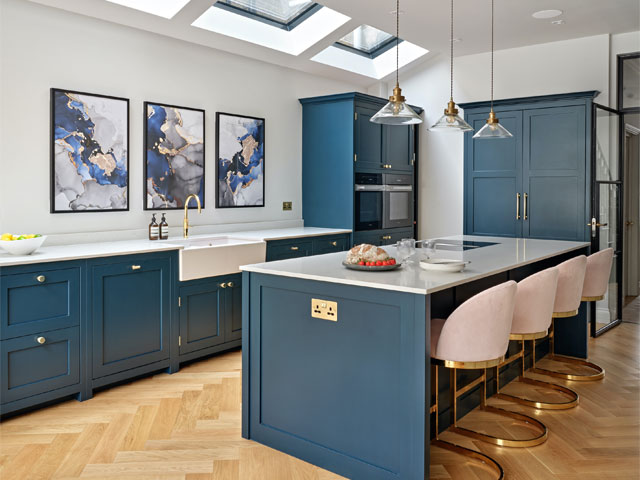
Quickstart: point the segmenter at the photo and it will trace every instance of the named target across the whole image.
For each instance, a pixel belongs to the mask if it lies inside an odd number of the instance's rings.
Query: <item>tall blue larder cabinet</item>
[[[591,107],[597,91],[584,92],[494,101],[494,109],[500,121],[514,136],[508,139],[472,139],[473,132],[465,133],[464,156],[464,234],[583,241],[589,240],[590,191]],[[478,102],[459,105],[464,109],[466,120],[477,132],[485,123],[490,107],[489,102]]]

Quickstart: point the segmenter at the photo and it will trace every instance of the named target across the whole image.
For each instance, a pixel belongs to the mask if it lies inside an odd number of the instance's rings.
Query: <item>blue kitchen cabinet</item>
[[[377,230],[361,232],[356,232],[354,235],[354,244],[357,245],[365,243],[380,246],[395,245],[399,240],[407,238],[414,238],[414,230],[410,228],[408,229],[397,229]]]
[[[412,125],[401,126],[395,125],[383,125],[382,148],[382,164],[388,166],[385,171],[393,173],[412,173],[414,169],[415,157],[415,144],[414,140],[415,134],[415,127]]]
[[[219,345],[225,342],[224,327],[224,291],[221,287],[222,282],[216,278],[187,282],[179,288],[180,333],[179,340],[179,351],[181,355]]]
[[[360,104],[356,103],[355,108],[354,123],[355,133],[354,160],[357,169],[369,170],[379,170],[383,168],[383,152],[381,147],[383,140],[383,129],[381,124],[374,123],[369,120],[378,112],[374,105]]]
[[[224,294],[225,328],[225,342],[240,341],[242,336],[242,274],[239,273],[226,277],[227,287]]]
[[[514,136],[507,139],[472,139],[473,132],[465,133],[464,234],[584,241],[589,240],[589,224],[590,182],[589,156],[591,147],[591,122],[590,115],[592,102],[598,91],[495,101],[494,108],[501,122]],[[460,105],[465,111],[465,118],[477,131],[485,122],[490,106],[487,101]]]
[[[171,258],[167,255],[132,255],[108,260],[102,259],[89,263],[90,294],[89,322],[92,327],[92,379],[97,379],[140,367],[151,365],[169,359],[171,300]],[[92,383],[97,386],[110,382],[107,380]],[[156,365],[160,368],[164,365]]]
[[[347,250],[350,248],[349,241],[349,237],[348,233],[343,235],[313,237],[312,248],[313,255],[317,255],[338,252]]]
[[[266,260],[271,261],[282,260],[329,253],[333,253],[350,249],[350,234],[340,234],[338,235],[325,235],[314,237],[308,237],[295,239],[275,240],[271,240],[267,242],[267,249]]]

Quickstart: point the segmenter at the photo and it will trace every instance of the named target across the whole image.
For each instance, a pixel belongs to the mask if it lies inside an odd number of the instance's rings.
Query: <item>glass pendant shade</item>
[[[401,95],[401,88],[397,85],[394,89],[393,94],[389,99],[389,102],[372,117],[370,121],[375,123],[393,125],[405,125],[422,123],[422,119],[405,101],[405,97]]]
[[[430,131],[471,131],[474,129],[458,115],[458,109],[455,108],[455,104],[452,98],[448,104],[447,110],[445,108],[444,114],[434,125],[429,128]]]
[[[498,119],[495,114],[492,110],[486,123],[473,137],[475,139],[485,139],[506,138],[510,138],[514,136],[504,127],[500,124]]]

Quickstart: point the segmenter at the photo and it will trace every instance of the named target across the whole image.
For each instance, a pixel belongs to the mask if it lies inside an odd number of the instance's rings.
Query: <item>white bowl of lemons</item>
[[[41,247],[47,237],[38,234],[20,235],[14,235],[7,233],[0,235],[0,248],[12,255],[29,255],[33,253]]]

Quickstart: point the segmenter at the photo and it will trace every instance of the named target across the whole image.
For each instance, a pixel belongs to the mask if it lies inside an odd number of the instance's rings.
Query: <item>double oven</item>
[[[355,231],[362,231],[403,227],[413,227],[414,213],[413,176],[400,174],[366,173],[357,173],[355,177]]]

